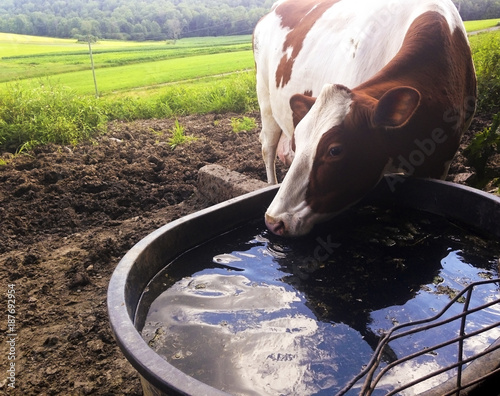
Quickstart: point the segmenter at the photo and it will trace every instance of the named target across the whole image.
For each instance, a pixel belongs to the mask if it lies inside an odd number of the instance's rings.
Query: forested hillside
[[[0,0],[0,32],[67,38],[91,35],[101,38],[133,40],[160,40],[194,36],[213,36],[243,34],[251,33],[256,23],[271,7],[275,0]],[[464,20],[486,19],[500,17],[500,0],[455,0]]]
[[[243,34],[251,33],[256,23],[271,7],[275,0],[0,0],[0,32],[67,38],[90,34],[99,38],[137,40],[160,40],[194,36],[213,36]]]

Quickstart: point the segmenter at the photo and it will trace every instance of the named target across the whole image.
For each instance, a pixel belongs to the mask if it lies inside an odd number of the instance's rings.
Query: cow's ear
[[[404,126],[411,118],[414,114],[420,103],[421,94],[416,89],[409,87],[399,87],[387,91],[380,99],[376,107],[372,118],[372,122],[375,127],[391,127],[396,128]]]
[[[314,104],[316,100],[316,98],[300,94],[296,94],[291,97],[290,102],[290,106],[292,110],[293,114],[293,119],[294,127],[296,127],[298,123],[302,120],[309,111]]]

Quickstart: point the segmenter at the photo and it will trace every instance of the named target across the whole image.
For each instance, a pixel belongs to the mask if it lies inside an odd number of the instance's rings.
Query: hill
[[[0,5],[0,32],[64,38],[74,38],[90,35],[100,38],[138,41],[175,39],[183,37],[250,34],[258,20],[271,9],[274,0],[1,0]],[[500,17],[500,0],[454,0],[464,20],[492,19]]]
[[[258,20],[272,7],[273,0],[116,0],[3,0],[0,4],[0,32],[64,38],[92,35],[101,38],[137,41],[175,39],[183,37],[250,34]]]

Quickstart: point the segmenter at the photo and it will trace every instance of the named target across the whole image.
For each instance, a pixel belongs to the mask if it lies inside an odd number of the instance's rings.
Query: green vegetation
[[[87,71],[90,67],[88,44],[78,43],[74,40],[51,39],[0,33],[0,66],[2,70],[0,77],[0,82],[79,71]],[[109,41],[100,41],[92,45],[94,62],[97,69],[165,60],[170,60],[197,55],[216,54],[223,54],[229,52],[251,51],[251,36],[231,36],[216,38],[193,38],[178,40],[175,44],[162,42],[140,43]]]
[[[107,117],[104,109],[97,100],[89,96],[80,96],[67,89],[42,85],[38,88],[29,90],[23,89],[16,85],[12,85],[10,90],[3,92],[0,96],[0,143],[6,146],[14,147],[19,151],[29,150],[37,145],[53,142],[64,144],[75,144],[81,140],[88,139],[106,130]]]
[[[51,142],[62,144],[75,144],[79,141],[90,138],[105,131],[107,120],[126,120],[173,117],[177,115],[234,112],[243,113],[257,108],[254,72],[243,72],[222,77],[202,79],[192,82],[166,86],[152,90],[118,95],[97,99],[90,95],[78,95],[72,90],[57,85],[43,84],[37,88],[27,89],[17,84],[10,85],[9,89],[0,91],[0,147],[12,151],[29,149],[37,145]]]
[[[172,129],[172,136],[169,140],[169,144],[173,151],[177,146],[178,146],[192,141],[197,139],[198,138],[187,136],[185,134],[185,128],[179,124],[179,122],[176,118],[174,127]]]
[[[235,112],[240,113],[256,109],[258,105],[255,90],[255,78],[253,72],[243,72],[221,77],[201,79],[193,82],[171,85],[162,88],[140,91],[136,93],[128,93],[102,99],[101,103],[105,108],[110,119],[127,120],[157,118],[170,118],[178,115]]]
[[[250,36],[210,38],[194,38],[178,40],[175,44],[155,43],[105,42],[94,45],[94,60],[99,91],[102,97],[98,100],[90,97],[94,92],[93,80],[89,62],[88,47],[69,40],[52,39],[0,34],[0,49],[5,56],[0,61],[3,72],[0,80],[6,81],[0,85],[0,144],[12,151],[50,142],[72,144],[91,137],[90,129],[99,134],[106,129],[106,121],[117,119],[124,120],[171,117],[184,114],[233,111],[242,112],[255,109],[257,105]],[[83,126],[85,115],[99,114],[99,124],[91,119]],[[74,130],[81,127],[80,134]],[[253,70],[249,72],[240,72],[247,69]]]
[[[477,134],[464,152],[468,162],[477,172],[477,180],[474,184],[474,186],[481,189],[489,185],[489,186],[498,188],[497,192],[500,193],[500,179],[497,174],[488,172],[487,164],[492,158],[500,153],[500,48],[500,31],[495,31],[471,36],[469,38],[471,46],[477,75],[478,85],[478,113],[489,117],[493,115],[493,122],[491,126],[487,127],[481,132]]]
[[[228,52],[219,54],[199,55],[154,62],[147,62],[109,68],[101,68],[96,71],[97,84],[100,94],[107,94],[114,91],[129,90],[141,87],[187,80],[251,69],[254,63],[251,50],[240,52]],[[59,74],[50,79],[59,85],[69,87],[79,94],[92,94],[95,90],[91,70]],[[39,78],[18,81],[27,88],[39,86]],[[0,90],[6,89],[6,85],[0,85]]]
[[[190,57],[194,55],[201,56],[210,54],[217,55],[245,51],[250,52],[251,46],[249,41],[245,44],[229,46],[219,46],[196,48],[171,47],[159,48],[155,46],[145,46],[141,47],[110,50],[93,49],[93,57],[96,68],[105,68],[169,60]],[[3,72],[0,76],[0,82],[21,78],[39,77],[77,71],[87,71],[89,67],[89,60],[88,47],[82,52],[56,53],[8,57],[4,56],[1,61]]]
[[[469,164],[476,170],[478,179],[477,184],[478,188],[483,188],[491,180],[490,175],[487,175],[487,164],[494,155],[500,154],[500,112],[494,117],[493,124],[489,127],[485,128],[482,132],[477,134],[464,152]],[[493,180],[493,185],[500,188],[500,179],[496,174],[496,180]]]
[[[231,123],[233,131],[234,132],[236,133],[244,131],[251,131],[255,129],[257,127],[256,120],[253,118],[248,117],[244,116],[243,118],[233,118],[231,119]]]
[[[179,81],[226,73],[253,68],[254,64],[251,48],[251,36],[188,39],[178,40],[176,44],[154,43],[132,45],[127,42],[104,42],[93,45],[93,55],[99,91],[105,93]],[[77,93],[90,94],[94,92],[94,88],[87,45],[78,44],[69,40],[48,39],[35,41],[25,36],[21,38],[11,35],[0,34],[0,50],[3,56],[0,60],[1,75],[0,82],[5,82],[22,79],[21,83],[29,87],[37,86],[39,77],[52,76],[61,85],[73,88]],[[26,46],[30,48],[31,54],[22,49]],[[5,89],[5,84],[0,84],[0,90]],[[54,52],[47,52],[50,48]],[[9,41],[9,36],[14,38]]]
[[[481,112],[496,112],[500,103],[500,31],[482,33],[469,37],[473,55],[474,62],[478,79],[478,88],[479,92],[478,109]]]
[[[467,32],[472,32],[486,29],[498,26],[500,25],[500,18],[496,18],[494,19],[483,20],[471,21],[465,21],[464,24]]]

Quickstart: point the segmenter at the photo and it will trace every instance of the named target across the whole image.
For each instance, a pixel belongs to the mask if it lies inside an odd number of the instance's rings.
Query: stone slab
[[[199,170],[198,177],[198,192],[206,199],[213,204],[219,203],[238,196],[269,186],[266,182],[251,178],[238,172],[232,171],[220,165],[211,164],[205,166]]]

